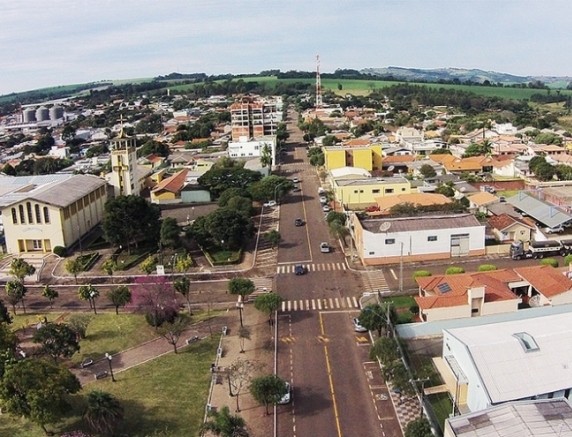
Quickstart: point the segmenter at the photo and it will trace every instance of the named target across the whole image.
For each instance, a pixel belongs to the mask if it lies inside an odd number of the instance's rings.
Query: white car
[[[544,231],[546,232],[544,233],[557,233],[564,232],[564,229],[562,225],[558,225],[560,226],[552,227],[546,227]]]
[[[323,205],[322,210],[325,212],[330,212],[331,210],[330,206],[326,205]]]
[[[263,204],[264,207],[269,208],[275,207],[277,205],[276,201],[272,200],[270,201],[269,201]]]
[[[326,196],[320,196],[319,199],[320,203],[324,204],[328,202],[328,200]]]
[[[299,183],[299,179],[298,178],[294,178],[293,177],[292,182],[295,184]]]
[[[326,192],[324,188],[320,187],[318,189],[318,194],[321,195],[326,193],[324,192]]]
[[[332,250],[327,242],[321,242],[320,245],[320,252],[323,253],[328,253]]]
[[[368,330],[359,323],[359,319],[357,318],[353,318],[353,324],[355,333],[356,332],[367,332]]]
[[[283,404],[287,404],[291,402],[291,395],[292,389],[290,383],[286,381],[285,383],[287,390],[286,394],[278,401],[278,404],[285,405]]]

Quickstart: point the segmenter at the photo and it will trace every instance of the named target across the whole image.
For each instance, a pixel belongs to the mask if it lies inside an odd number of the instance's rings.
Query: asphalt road
[[[306,310],[280,313],[278,320],[278,374],[293,384],[293,403],[278,406],[278,436],[333,436],[378,435],[382,428],[386,436],[400,436],[401,432],[390,402],[378,406],[368,376],[374,373],[368,358],[369,336],[354,333],[351,318],[359,313],[356,308],[346,308],[335,311]],[[282,199],[280,207],[280,232],[282,239],[278,251],[278,267],[300,263],[312,266],[328,265],[331,269],[322,271],[311,269],[304,275],[296,275],[290,270],[276,275],[277,292],[287,300],[324,301],[358,295],[363,285],[359,274],[347,269],[333,267],[345,264],[344,257],[335,240],[330,237],[322,207],[318,199],[319,181],[315,171],[307,162],[305,144],[290,144],[279,174],[300,180],[300,191],[294,192]],[[330,253],[321,253],[318,246],[323,240],[331,244],[334,250]],[[290,140],[301,139],[301,134],[297,128],[290,125]],[[300,218],[305,222],[304,226],[294,226],[295,218]],[[384,389],[379,380],[375,390]]]

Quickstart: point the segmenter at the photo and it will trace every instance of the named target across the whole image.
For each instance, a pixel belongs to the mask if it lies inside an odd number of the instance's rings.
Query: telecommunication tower
[[[321,87],[320,68],[320,64],[319,55],[317,55],[316,58],[317,63],[316,76],[316,109],[318,109],[322,108],[322,102]]]

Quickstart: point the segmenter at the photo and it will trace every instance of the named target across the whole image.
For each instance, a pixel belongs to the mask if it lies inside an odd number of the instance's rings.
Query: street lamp
[[[109,353],[105,353],[105,357],[108,361],[109,369],[111,377],[112,382],[116,382],[115,378],[114,377],[112,365],[112,357]]]
[[[277,202],[277,191],[279,187],[291,181],[286,180],[277,185],[274,189],[274,201]]]
[[[240,326],[243,327],[243,316],[242,312],[244,308],[244,303],[241,301],[240,301],[236,303],[236,306],[239,311],[240,322]]]

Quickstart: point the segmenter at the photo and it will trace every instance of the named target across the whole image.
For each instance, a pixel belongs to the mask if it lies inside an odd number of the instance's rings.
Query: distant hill
[[[367,74],[384,78],[392,77],[396,79],[414,82],[415,81],[438,82],[442,81],[449,82],[457,80],[462,83],[470,82],[483,83],[488,80],[491,83],[495,83],[507,85],[514,84],[526,84],[536,81],[540,81],[549,86],[558,87],[565,87],[570,82],[572,82],[572,77],[567,76],[563,77],[547,76],[521,76],[477,69],[448,68],[430,69],[425,69],[407,68],[390,66],[383,68],[367,68],[360,71],[363,74]]]

